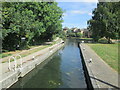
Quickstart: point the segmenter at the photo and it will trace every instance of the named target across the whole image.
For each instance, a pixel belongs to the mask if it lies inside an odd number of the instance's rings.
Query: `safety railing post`
[[[16,59],[17,58],[14,59],[15,71],[16,71],[17,66]]]
[[[10,59],[12,58],[9,58],[9,68],[8,68],[11,72],[11,68]]]
[[[15,57],[16,61],[18,56],[20,57],[20,66],[22,69],[22,61],[23,63],[21,55],[16,55]]]
[[[9,59],[9,68],[10,72],[12,70],[11,65],[11,61],[10,60],[13,59],[14,61],[15,71],[16,69],[16,65],[17,67],[16,62],[16,60],[12,55]]]

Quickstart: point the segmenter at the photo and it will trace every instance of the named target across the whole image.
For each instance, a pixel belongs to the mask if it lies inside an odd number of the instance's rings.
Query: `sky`
[[[62,24],[64,28],[65,26],[70,28],[74,27],[81,28],[87,28],[87,21],[91,19],[92,17],[92,11],[95,10],[93,9],[97,7],[97,2],[58,2],[58,6],[62,8],[63,11],[66,11],[62,14],[64,15],[63,18],[64,22]]]

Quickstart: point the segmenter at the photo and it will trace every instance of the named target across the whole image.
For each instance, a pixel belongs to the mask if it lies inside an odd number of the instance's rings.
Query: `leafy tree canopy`
[[[12,50],[16,50],[18,45],[22,48],[26,48],[29,45],[33,43],[37,43],[44,39],[51,39],[53,35],[59,33],[62,29],[62,24],[61,24],[63,20],[62,21],[62,16],[63,12],[61,8],[57,6],[57,3],[55,2],[2,2],[2,22],[0,25],[0,26],[2,29],[2,35],[0,35],[3,41],[3,48],[5,49]],[[25,39],[25,41],[24,41],[20,39],[24,37]]]
[[[110,43],[110,39],[113,38],[120,38],[119,35],[120,37],[119,33],[120,35],[120,9],[119,11],[120,6],[120,2],[99,2],[97,5],[97,9],[96,7],[93,11],[93,15],[92,19],[88,21],[88,26],[89,24],[88,28],[92,31],[94,40],[97,41],[98,41],[99,38],[106,37],[108,39],[108,43]]]

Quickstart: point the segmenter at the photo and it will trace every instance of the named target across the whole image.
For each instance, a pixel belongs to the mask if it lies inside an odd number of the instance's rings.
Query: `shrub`
[[[104,38],[102,38],[97,41],[100,43],[108,43],[108,40]]]

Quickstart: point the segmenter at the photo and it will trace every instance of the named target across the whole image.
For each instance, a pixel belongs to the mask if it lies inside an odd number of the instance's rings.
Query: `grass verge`
[[[37,48],[34,47],[36,46],[31,46],[33,49],[33,47],[36,49],[31,50],[27,50],[23,53],[19,54],[22,56],[20,57],[24,57],[36,52],[40,51],[41,50],[51,46],[55,44],[60,41],[60,39],[56,41],[53,41],[52,43],[45,45],[37,46],[35,47],[39,47]],[[16,54],[22,51],[20,50],[15,50],[17,51],[12,52],[14,51],[10,52],[8,52],[0,54],[1,57],[4,58],[2,57],[13,56],[11,55]],[[1,62],[3,63],[8,62],[6,61],[8,60],[4,60],[4,61]],[[15,60],[11,59],[11,62]],[[16,58],[19,59],[19,57]]]
[[[120,42],[119,44],[115,43],[117,44],[88,44],[101,58],[110,66],[115,70],[119,72],[120,72],[120,69],[118,69],[119,64],[120,66],[120,61],[118,61],[118,45],[120,45]]]
[[[93,38],[81,38],[79,39],[88,40],[93,40]]]

